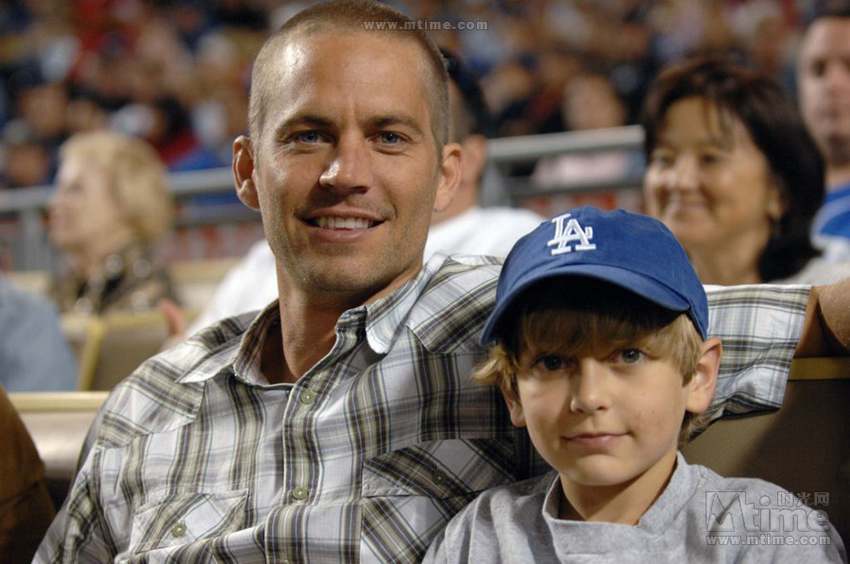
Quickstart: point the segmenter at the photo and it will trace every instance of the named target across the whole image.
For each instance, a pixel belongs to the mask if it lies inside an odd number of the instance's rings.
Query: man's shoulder
[[[435,269],[410,312],[407,324],[430,350],[449,352],[470,345],[478,350],[477,339],[492,308],[495,297],[496,286],[501,268],[501,260],[492,257],[473,255],[454,255],[450,257],[436,255],[429,263],[428,267]]]
[[[192,337],[148,359],[114,389],[104,404],[99,415],[98,442],[108,446],[120,446],[128,443],[137,436],[176,428],[193,421],[201,405],[206,381],[226,369],[239,345],[243,334],[253,318],[254,313],[225,319],[204,329]]]

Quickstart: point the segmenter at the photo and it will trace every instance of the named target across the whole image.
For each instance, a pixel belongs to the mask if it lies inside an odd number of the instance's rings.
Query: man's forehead
[[[282,43],[275,58],[275,65],[282,78],[286,75],[299,70],[306,70],[312,74],[319,72],[325,67],[332,67],[334,63],[346,66],[360,62],[366,62],[366,70],[380,70],[388,65],[393,64],[406,70],[406,76],[423,71],[426,65],[424,49],[411,39],[404,39],[400,34],[359,31],[348,29],[321,28],[313,30],[297,30]]]
[[[356,87],[370,90],[373,100],[383,100],[390,104],[398,103],[407,106],[427,103],[424,54],[415,42],[407,40],[390,40],[374,32],[338,31],[298,32],[281,44],[270,64],[274,79],[269,85],[269,97],[273,106],[289,108],[296,111],[299,106],[321,104],[325,101],[337,101],[351,95]]]

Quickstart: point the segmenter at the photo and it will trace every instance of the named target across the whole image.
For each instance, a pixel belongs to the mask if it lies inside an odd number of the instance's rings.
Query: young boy
[[[704,291],[683,250],[668,229],[655,219],[622,211],[604,212],[586,206],[545,222],[515,245],[504,265],[498,284],[496,306],[485,326],[481,342],[492,345],[489,358],[474,374],[479,381],[499,385],[514,424],[526,428],[537,451],[558,473],[485,492],[455,517],[429,550],[425,562],[778,562],[845,562],[843,543],[824,515],[805,506],[788,506],[789,492],[761,480],[723,478],[703,466],[689,465],[677,450],[711,403],[721,354],[720,340],[708,337],[708,307]]]

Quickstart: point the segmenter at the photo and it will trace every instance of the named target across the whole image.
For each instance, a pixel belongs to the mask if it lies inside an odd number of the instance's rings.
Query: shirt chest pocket
[[[363,470],[362,494],[364,498],[413,495],[435,498],[473,497],[480,491],[513,481],[514,453],[510,445],[503,442],[486,439],[461,440],[461,439],[428,442],[390,452],[367,460]]]
[[[160,548],[165,548],[190,543],[200,539],[219,536],[239,529],[244,526],[245,509],[247,494],[246,490],[218,493],[186,493],[172,494],[145,504],[134,514],[130,539],[130,552],[136,554]]]

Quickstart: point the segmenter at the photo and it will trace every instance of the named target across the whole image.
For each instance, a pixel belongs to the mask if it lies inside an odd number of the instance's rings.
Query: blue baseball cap
[[[555,278],[576,276],[593,278],[608,282],[640,296],[668,310],[687,313],[704,340],[708,335],[708,306],[705,291],[684,250],[669,229],[656,219],[622,210],[607,212],[588,206],[574,209],[544,222],[516,243],[505,260],[498,283],[495,306],[484,327],[481,342],[485,346],[497,339],[501,320],[523,291],[536,282]]]

